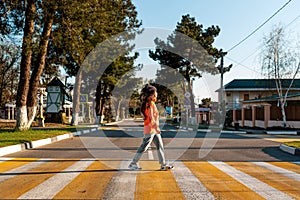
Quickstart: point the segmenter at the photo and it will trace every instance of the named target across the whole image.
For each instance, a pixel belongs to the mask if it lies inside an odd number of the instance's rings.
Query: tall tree
[[[157,61],[161,64],[177,70],[184,77],[186,82],[183,86],[185,91],[190,93],[190,101],[192,106],[194,103],[194,99],[192,89],[192,82],[194,79],[202,76],[201,74],[206,72],[211,73],[217,73],[217,69],[215,66],[218,58],[225,54],[221,49],[219,50],[213,46],[214,41],[220,32],[220,28],[217,26],[211,26],[204,30],[203,25],[198,24],[195,19],[189,15],[184,15],[179,23],[178,22],[173,34],[169,35],[166,42],[163,41],[157,38],[155,39],[156,49],[155,51],[149,51],[149,55],[153,60]],[[191,106],[192,116],[195,116],[195,107]]]
[[[4,42],[0,42],[0,105],[1,107],[5,105],[5,103],[13,101],[15,99],[17,87],[18,77],[18,73],[20,58],[20,52],[19,47],[7,41]]]
[[[134,74],[130,73],[126,73],[122,78],[120,78],[114,89],[112,93],[112,98],[115,112],[116,120],[117,122],[119,119],[123,119],[125,113],[122,113],[122,111],[126,111],[121,108],[126,108],[129,104],[131,96],[132,93],[139,88],[141,88],[142,84],[142,78],[133,78]]]
[[[128,89],[132,88],[131,82],[129,78],[133,76],[134,74],[132,71],[138,67],[140,66],[134,66],[134,61],[137,57],[138,55],[137,53],[133,56],[128,56],[130,55],[120,57],[111,64],[109,66],[102,75],[99,80],[96,91],[96,107],[95,109],[97,117],[97,123],[101,122],[104,110],[104,105],[109,101],[112,96],[112,92],[114,91],[115,92],[119,91],[117,86],[122,77],[127,76],[128,78],[128,82],[125,81],[123,84],[128,86]],[[124,96],[129,97],[126,95],[115,95],[118,96]],[[123,94],[126,90],[123,90],[122,92]],[[117,90],[114,89],[116,88]]]
[[[46,1],[40,0],[24,0],[20,1],[16,0],[5,0],[0,2],[0,16],[1,20],[0,24],[1,32],[9,35],[17,31],[22,37],[22,48],[20,70],[20,78],[18,90],[17,108],[18,112],[16,129],[25,130],[29,128],[36,112],[36,94],[41,77],[45,67],[54,69],[62,65],[70,76],[74,76],[79,71],[78,78],[81,75],[79,69],[80,65],[88,54],[96,45],[112,35],[140,25],[136,18],[137,13],[134,6],[130,0],[113,1],[95,0],[84,1],[74,0],[64,0],[60,1],[50,0]],[[76,81],[78,85],[74,88],[80,88],[81,81]],[[77,89],[74,96],[79,98],[79,93]],[[78,104],[75,105],[74,113],[77,113]]]
[[[34,29],[34,23],[36,11],[36,0],[28,0],[27,2],[25,14],[26,17],[24,27],[24,34],[23,38],[21,58],[20,69],[20,79],[17,94],[16,106],[17,110],[17,117],[16,130],[25,130],[29,128],[26,104],[27,104],[27,98],[29,89],[30,73],[32,53],[32,44]]]
[[[201,105],[205,107],[210,107],[212,102],[211,99],[212,98],[204,98],[201,100],[202,104]]]
[[[264,76],[275,81],[279,102],[282,114],[283,126],[286,127],[287,123],[286,119],[285,108],[288,93],[293,84],[295,78],[299,72],[300,66],[299,56],[296,52],[292,50],[290,41],[286,39],[283,27],[277,26],[270,32],[269,36],[265,37],[263,41],[264,47],[261,54],[262,60],[262,64],[261,69]],[[289,88],[283,88],[283,83],[288,77],[289,81]]]
[[[18,1],[14,0],[5,0],[0,3],[1,11],[0,16],[2,21],[0,22],[1,32],[8,37],[13,38],[14,33],[19,36],[22,36],[22,47],[20,67],[20,75],[16,101],[17,113],[17,117],[16,130],[25,130],[29,128],[36,115],[37,103],[37,93],[40,82],[40,78],[43,72],[48,46],[48,42],[52,29],[56,7],[56,1],[52,0],[47,1],[37,0]]]
[[[82,1],[65,0],[60,2],[63,10],[59,11],[59,18],[60,22],[58,27],[54,30],[53,37],[53,45],[57,53],[54,57],[59,58],[55,61],[62,65],[70,76],[76,76],[76,80],[74,89],[73,108],[73,123],[75,126],[78,122],[77,118],[79,110],[79,104],[78,104],[80,89],[83,81],[82,78],[83,74],[87,71],[93,71],[89,69],[82,70],[80,67],[82,63],[87,56],[96,46],[96,45],[117,34],[124,31],[133,32],[142,24],[137,19],[137,13],[134,6],[130,0],[111,1],[98,0]],[[107,52],[107,56],[109,57],[110,52]],[[115,51],[115,49],[110,49],[111,51]],[[104,87],[102,83],[100,85]]]

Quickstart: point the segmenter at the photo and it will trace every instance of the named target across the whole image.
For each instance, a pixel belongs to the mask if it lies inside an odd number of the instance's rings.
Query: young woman
[[[141,97],[142,102],[141,111],[144,118],[144,136],[143,141],[139,148],[138,148],[136,153],[132,161],[129,166],[130,169],[136,170],[140,170],[141,168],[137,164],[141,157],[143,153],[147,150],[153,140],[157,148],[158,158],[161,165],[161,170],[173,169],[173,166],[167,165],[165,160],[163,142],[161,136],[161,132],[159,126],[159,114],[156,106],[155,103],[157,99],[157,91],[155,87],[147,84],[142,90],[142,99]]]

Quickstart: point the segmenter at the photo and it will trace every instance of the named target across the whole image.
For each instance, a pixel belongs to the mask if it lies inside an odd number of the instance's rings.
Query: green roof
[[[225,90],[249,89],[253,90],[254,89],[276,89],[276,86],[275,79],[234,79],[234,80],[230,82],[224,86]],[[282,87],[283,88],[288,88],[292,80],[293,79],[281,79]],[[295,79],[293,83],[291,88],[296,89],[300,89],[300,79]]]
[[[252,99],[242,101],[245,102],[253,102],[268,101],[272,101],[277,100],[279,99],[279,95],[277,93],[276,95],[268,96],[267,97]],[[288,93],[287,98],[298,97],[300,96],[300,95],[299,91],[298,93]]]

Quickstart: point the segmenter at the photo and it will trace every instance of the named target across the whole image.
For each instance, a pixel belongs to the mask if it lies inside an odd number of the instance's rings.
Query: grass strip
[[[3,147],[11,145],[20,144],[26,142],[34,141],[36,140],[54,137],[60,135],[72,132],[76,132],[76,128],[74,127],[63,127],[63,128],[43,129],[32,129],[25,131],[15,131],[12,129],[1,130],[0,133],[0,147]]]
[[[300,148],[300,141],[294,141],[290,142],[285,142],[284,144],[291,147]]]

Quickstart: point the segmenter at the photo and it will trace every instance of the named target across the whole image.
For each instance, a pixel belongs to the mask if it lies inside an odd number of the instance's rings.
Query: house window
[[[244,100],[249,100],[249,94],[244,94]]]

